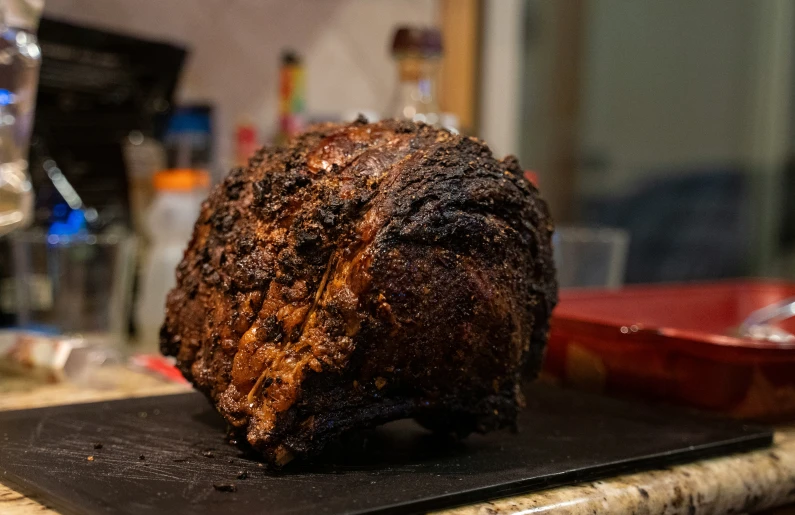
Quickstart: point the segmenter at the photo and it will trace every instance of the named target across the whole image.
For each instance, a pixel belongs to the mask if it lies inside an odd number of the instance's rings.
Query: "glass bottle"
[[[442,41],[440,32],[436,29],[430,28],[402,27],[396,31],[393,42],[392,53],[398,67],[398,83],[393,101],[388,112],[389,116],[400,119],[409,119],[435,125],[439,124],[441,116],[436,90],[442,54]]]
[[[32,218],[33,194],[28,173],[28,152],[33,122],[41,54],[35,34],[43,2],[32,0],[3,0],[0,4],[0,236],[27,223]]]
[[[306,80],[304,63],[300,56],[295,52],[288,50],[282,53],[280,73],[279,96],[279,127],[275,138],[277,144],[283,144],[304,130],[305,95],[306,97],[305,86]]]

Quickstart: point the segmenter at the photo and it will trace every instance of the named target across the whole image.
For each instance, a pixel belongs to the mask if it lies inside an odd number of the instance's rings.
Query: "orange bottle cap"
[[[185,192],[200,188],[207,188],[210,184],[210,180],[208,172],[204,170],[186,169],[167,169],[155,173],[153,177],[153,185],[156,190],[161,191],[181,191]]]

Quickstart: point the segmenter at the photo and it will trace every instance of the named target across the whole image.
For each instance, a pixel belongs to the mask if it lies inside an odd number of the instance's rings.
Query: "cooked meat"
[[[166,320],[161,332],[161,351],[176,358],[183,375],[208,396],[239,435],[275,466],[317,453],[331,439],[356,428],[371,427],[397,418],[414,417],[430,429],[466,435],[514,425],[521,403],[520,378],[537,373],[557,292],[550,243],[553,228],[545,205],[513,156],[498,162],[483,142],[421,124],[393,121],[370,124],[360,120],[348,125],[320,124],[285,147],[263,148],[245,168],[235,168],[205,203],[177,275],[178,286],[168,296]]]

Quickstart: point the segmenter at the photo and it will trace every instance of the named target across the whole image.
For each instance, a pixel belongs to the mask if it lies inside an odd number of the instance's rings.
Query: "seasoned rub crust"
[[[553,229],[546,206],[513,157],[497,161],[484,143],[419,123],[391,121],[368,124],[361,120],[348,125],[320,124],[283,147],[264,147],[245,168],[234,169],[204,204],[191,241],[177,270],[177,286],[168,296],[166,320],[160,334],[163,354],[175,356],[183,375],[208,396],[238,434],[274,465],[317,453],[329,439],[347,431],[405,417],[414,417],[431,429],[465,434],[513,425],[521,403],[520,378],[537,372],[546,338],[549,316],[557,298],[550,241]]]

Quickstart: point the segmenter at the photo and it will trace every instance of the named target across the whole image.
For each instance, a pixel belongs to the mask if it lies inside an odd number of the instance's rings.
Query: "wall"
[[[581,132],[582,160],[599,163],[600,173],[581,173],[582,188],[602,191],[619,188],[641,176],[659,170],[674,172],[702,165],[715,166],[741,164],[747,155],[750,114],[749,105],[754,86],[753,66],[755,37],[753,21],[757,4],[743,0],[682,0],[650,1],[598,0],[586,3],[586,51]]]
[[[403,23],[429,25],[437,23],[437,0],[196,0],[46,0],[45,16],[183,44],[192,50],[178,93],[180,102],[212,100],[218,108],[217,119],[219,162],[224,169],[231,163],[233,126],[245,115],[250,116],[265,134],[271,134],[275,122],[277,102],[278,61],[281,50],[286,47],[295,48],[305,57],[308,75],[307,102],[310,113],[335,114],[351,110],[366,109],[381,112],[387,107],[396,78],[389,50],[394,26]]]

